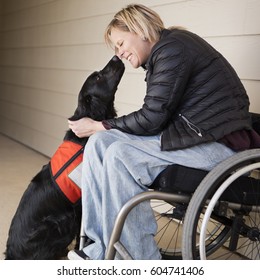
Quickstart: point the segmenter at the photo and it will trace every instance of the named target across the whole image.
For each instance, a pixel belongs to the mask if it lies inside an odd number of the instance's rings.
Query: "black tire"
[[[223,183],[227,183],[227,188],[221,193],[220,200],[224,200],[229,202],[222,205],[227,205],[225,210],[226,214],[219,214],[221,210],[215,211],[219,205],[217,201],[211,214],[210,219],[218,222],[220,226],[220,230],[209,244],[207,241],[205,247],[207,258],[228,259],[260,259],[260,182],[259,178],[249,178],[244,175],[240,177],[234,182],[228,183],[231,176],[243,168],[251,165],[253,169],[260,168],[260,149],[253,149],[238,153],[224,161],[214,168],[202,181],[195,192],[190,201],[186,213],[183,227],[182,250],[183,259],[199,259],[198,246],[198,237],[202,234],[199,229],[201,216],[205,213],[208,203]],[[244,229],[244,232],[234,230],[235,221],[240,227]],[[245,178],[248,185],[243,185],[240,192],[240,181],[244,183]],[[239,243],[243,242],[243,246],[248,246],[242,252]],[[218,252],[224,248],[225,257]],[[251,193],[245,196],[248,188]],[[251,211],[255,205],[254,211]],[[235,243],[233,239],[237,239]],[[232,204],[231,208],[228,206]],[[205,230],[204,235],[206,236]]]

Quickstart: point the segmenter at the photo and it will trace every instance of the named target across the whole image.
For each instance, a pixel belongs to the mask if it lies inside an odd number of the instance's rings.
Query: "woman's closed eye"
[[[116,48],[118,48],[118,49],[122,47],[124,42],[122,41],[121,41],[117,43]]]

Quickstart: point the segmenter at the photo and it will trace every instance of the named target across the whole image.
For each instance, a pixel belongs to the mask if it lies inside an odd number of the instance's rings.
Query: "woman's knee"
[[[121,162],[132,161],[132,156],[134,153],[134,149],[132,144],[126,141],[119,140],[114,142],[107,148],[104,159],[104,162],[107,161],[110,163],[115,162]]]
[[[107,147],[116,140],[112,132],[110,131],[100,131],[90,136],[86,144],[85,150],[93,149],[94,147],[94,149],[101,146],[102,147]]]

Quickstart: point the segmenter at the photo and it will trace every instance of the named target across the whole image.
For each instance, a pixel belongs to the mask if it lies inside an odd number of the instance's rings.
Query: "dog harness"
[[[82,162],[83,156],[83,151],[84,147],[82,145],[69,141],[64,141],[58,148],[54,154],[50,161],[50,168],[53,180],[63,193],[69,200],[70,202],[75,203],[81,198],[81,190],[79,186],[69,178],[69,174]]]

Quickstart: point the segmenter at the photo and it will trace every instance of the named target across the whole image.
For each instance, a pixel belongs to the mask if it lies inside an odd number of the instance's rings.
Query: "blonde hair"
[[[158,14],[145,6],[137,4],[131,4],[121,10],[117,13],[116,13],[114,17],[107,27],[105,33],[104,38],[105,36],[105,41],[109,46],[113,47],[113,43],[111,41],[110,37],[112,29],[116,28],[122,31],[130,32],[134,33],[138,35],[142,38],[151,42],[155,42],[159,40],[161,31],[165,28],[163,22]]]

